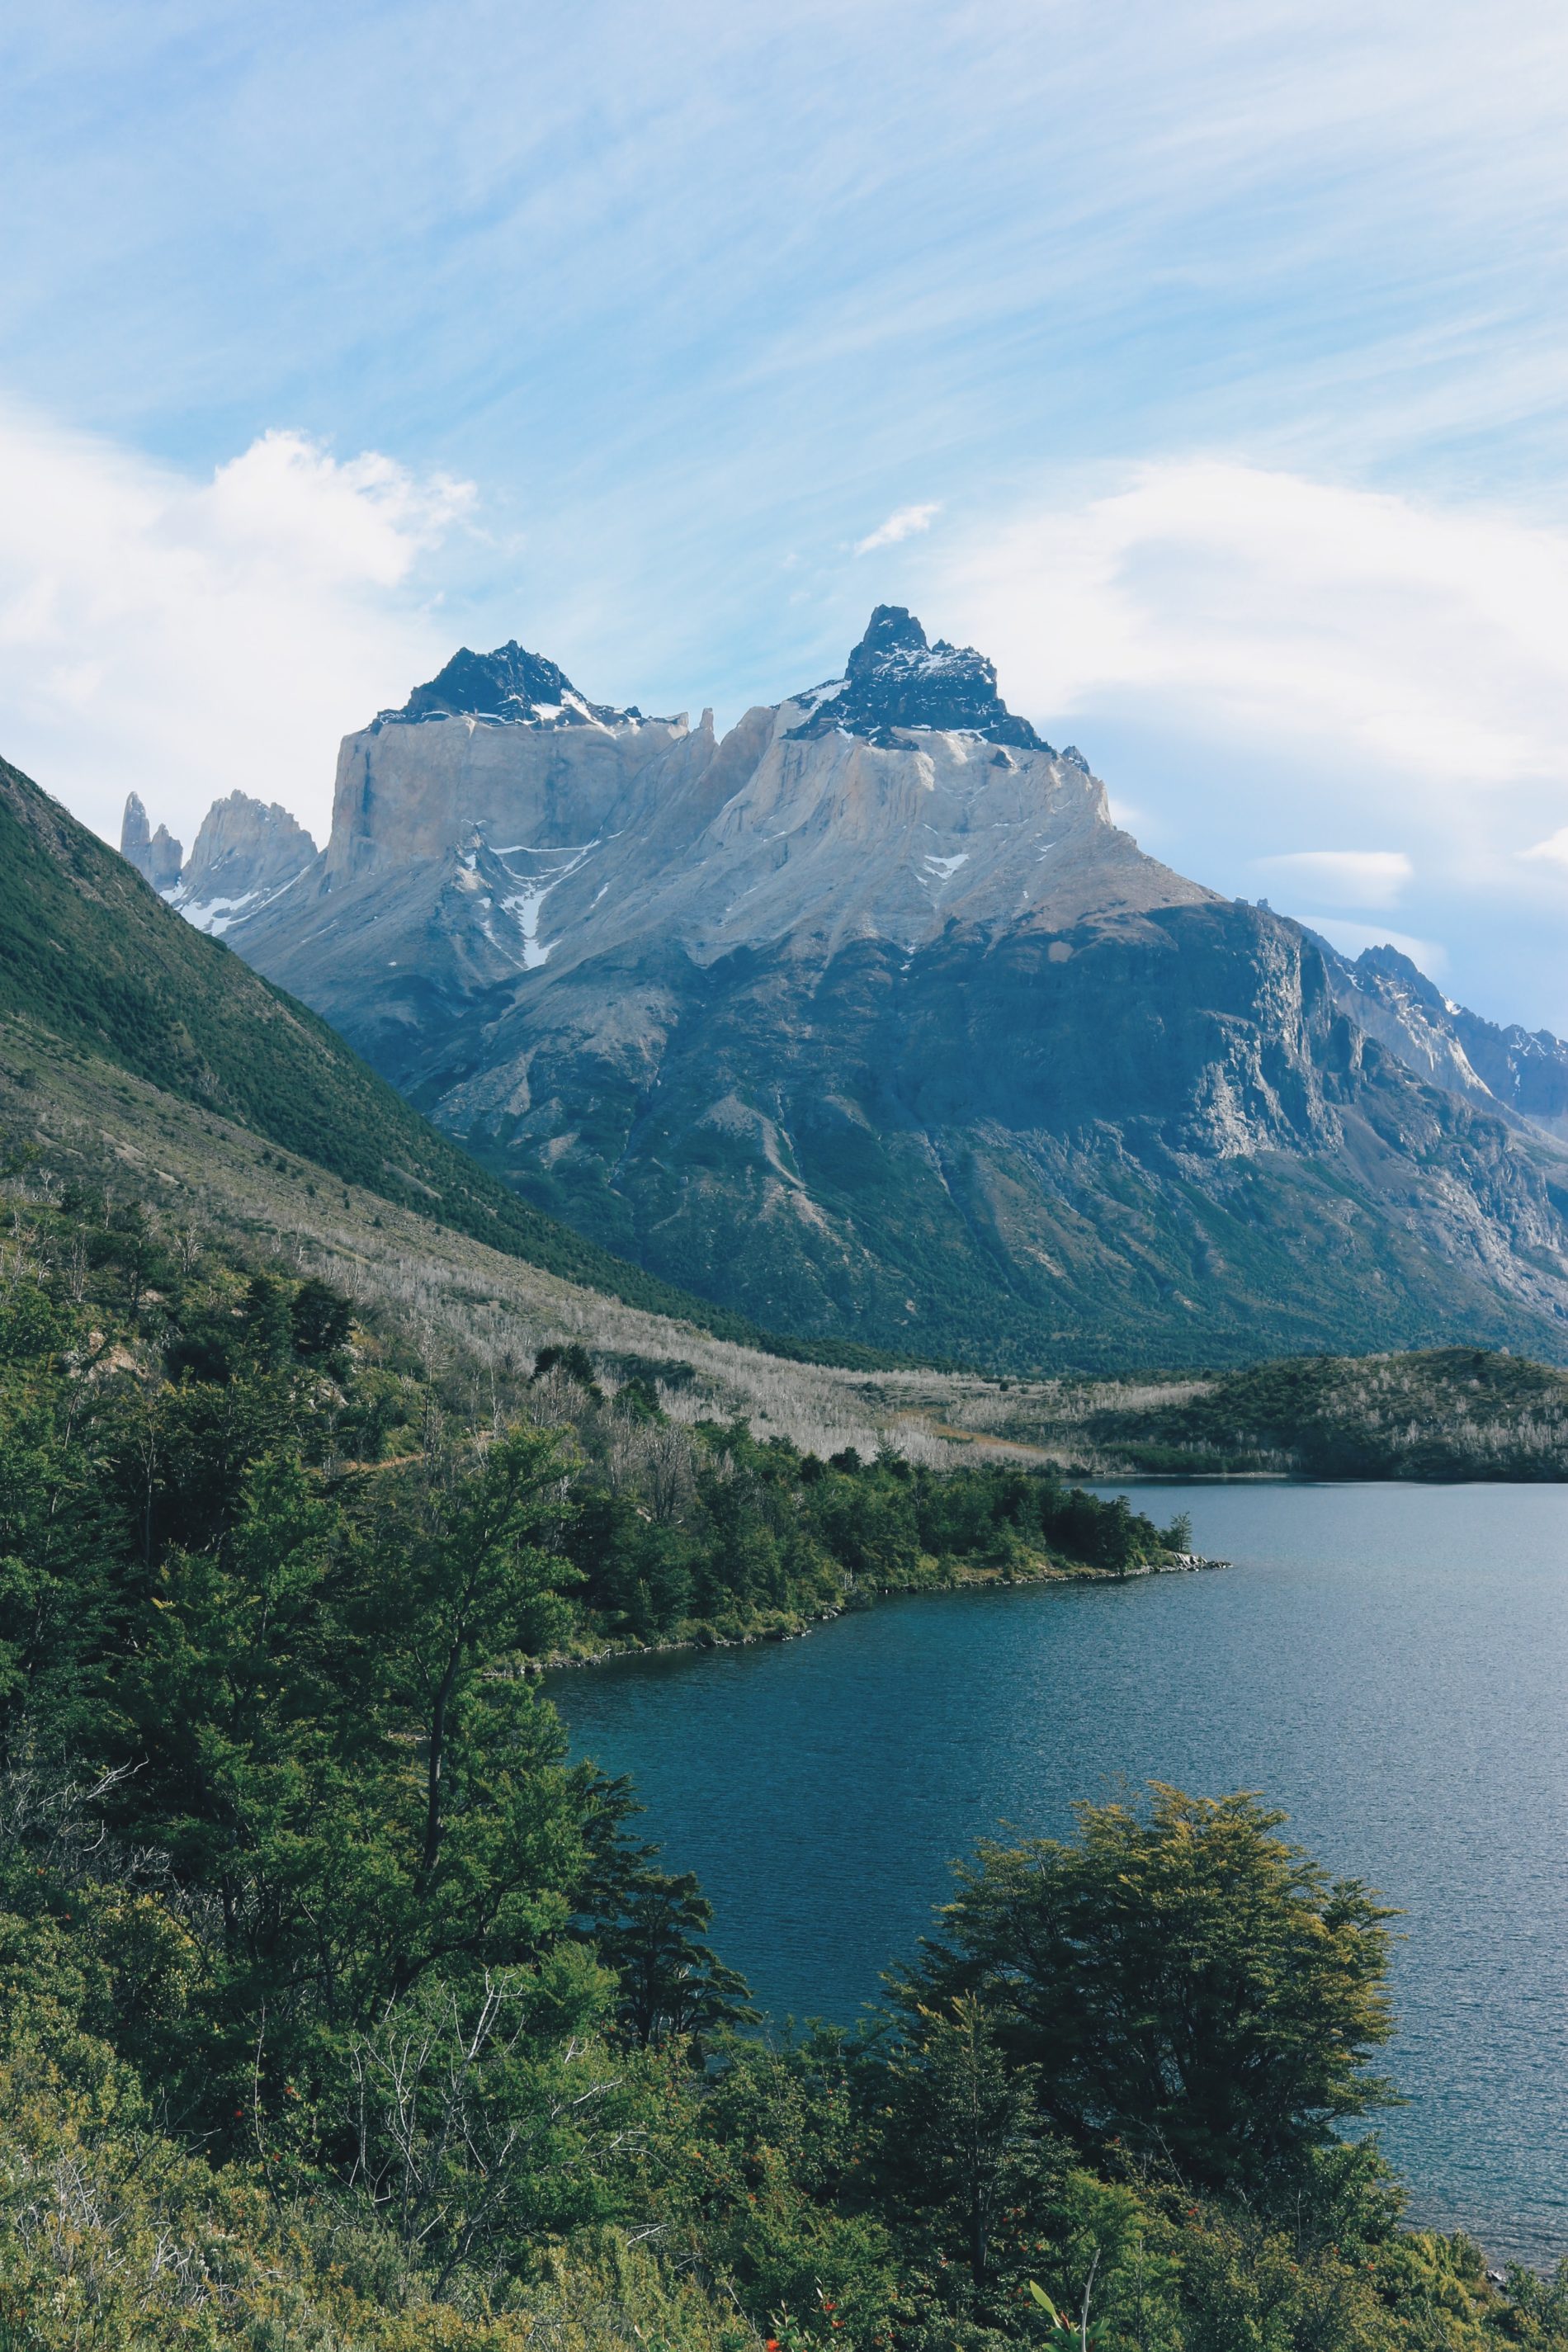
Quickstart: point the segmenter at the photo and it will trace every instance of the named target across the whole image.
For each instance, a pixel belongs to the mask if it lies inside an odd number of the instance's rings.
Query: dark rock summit
[[[462,647],[433,680],[415,689],[402,708],[378,714],[379,722],[419,723],[426,720],[472,716],[496,723],[536,727],[565,727],[641,719],[639,712],[588,703],[556,664],[510,642],[485,656]]]
[[[805,740],[838,730],[889,748],[900,730],[935,730],[977,734],[994,742],[1052,753],[1027,720],[1010,714],[997,694],[994,664],[972,648],[956,648],[942,639],[930,646],[921,625],[904,607],[876,607],[864,635],[849,657],[845,677],[818,686],[795,699],[810,709],[810,716],[790,731],[793,740]]]

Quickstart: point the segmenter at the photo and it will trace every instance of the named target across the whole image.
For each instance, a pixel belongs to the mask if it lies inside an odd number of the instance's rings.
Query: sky
[[[0,39],[0,751],[111,839],[130,789],[188,843],[210,800],[238,786],[326,827],[337,741],[468,645],[518,640],[555,658],[593,698],[720,718],[837,673],[876,602],[909,604],[936,635],[992,653],[1006,696],[1056,744],[1079,744],[1145,848],[1218,888],[1309,919],[1348,949],[1391,939],[1476,1010],[1568,1034],[1568,26],[1560,0],[897,0],[730,1],[361,0],[9,0]]]

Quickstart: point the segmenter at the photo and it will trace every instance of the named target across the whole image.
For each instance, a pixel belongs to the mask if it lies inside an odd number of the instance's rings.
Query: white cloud
[[[471,511],[475,487],[439,475],[421,484],[392,459],[373,451],[342,462],[299,433],[268,431],[239,457],[218,468],[205,499],[216,535],[242,563],[268,558],[307,572],[318,582],[390,588],[405,580],[419,551],[438,542],[453,521]]]
[[[1256,866],[1289,888],[1297,886],[1322,892],[1335,904],[1373,908],[1384,907],[1395,901],[1412,877],[1412,861],[1402,852],[1342,851],[1314,851],[1279,854],[1255,860]]]
[[[1546,838],[1518,853],[1521,860],[1545,863],[1568,870],[1568,825],[1564,825]]]
[[[858,557],[898,543],[916,535],[928,531],[934,518],[941,510],[941,501],[906,506],[896,510],[865,538],[856,543],[853,551]]]
[[[1440,943],[1382,927],[1359,924],[1335,917],[1301,913],[1294,919],[1326,938],[1343,953],[1353,959],[1367,948],[1390,945],[1409,958],[1428,978],[1441,978],[1448,961],[1447,950]]]
[[[1313,746],[1324,758],[1357,758],[1430,789],[1568,778],[1568,534],[1486,509],[1447,509],[1216,458],[1147,465],[1114,494],[1037,511],[971,545],[946,575],[966,634],[994,652],[1013,702],[1052,719],[1114,705],[1237,741]]]
[[[931,550],[919,567],[920,610],[943,635],[981,645],[997,659],[1002,691],[1053,740],[1076,739],[1113,789],[1148,813],[1147,844],[1171,864],[1226,891],[1268,895],[1288,910],[1388,907],[1434,964],[1445,942],[1454,992],[1493,1015],[1568,1027],[1560,937],[1568,892],[1568,528],[1494,505],[1433,502],[1213,456],[1150,462],[1065,496],[1059,493]],[[1301,852],[1313,840],[1400,844],[1376,852]]]
[[[374,452],[341,461],[300,434],[270,431],[201,481],[100,441],[0,414],[0,693],[5,708],[5,753],[112,840],[131,789],[189,844],[209,801],[235,787],[286,802],[321,837],[328,816],[337,740],[437,666],[452,648],[415,594],[417,562],[472,508],[472,488],[440,476],[423,481]]]

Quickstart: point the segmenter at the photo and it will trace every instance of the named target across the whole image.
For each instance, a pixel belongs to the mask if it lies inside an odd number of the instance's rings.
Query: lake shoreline
[[[1198,1573],[1228,1568],[1230,1561],[1190,1553],[1167,1555],[1163,1559],[1124,1570],[1046,1565],[1037,1572],[963,1570],[937,1580],[923,1579],[871,1587],[868,1597],[852,1596],[842,1607],[826,1607],[806,1617],[795,1617],[736,1633],[693,1633],[678,1640],[647,1643],[630,1641],[590,1651],[556,1652],[525,1661],[525,1670],[531,1679],[571,1669],[596,1667],[663,1655],[703,1653],[800,1640],[820,1626],[870,1611],[884,1599],[1056,1586],[1131,1583],[1152,1577]]]
[[[1235,1575],[1131,1580],[1121,1592],[1083,1578],[1055,1591],[997,1589],[990,1606],[931,1591],[848,1616],[811,1649],[786,1642],[555,1678],[542,1686],[564,1722],[570,1757],[631,1778],[665,1869],[695,1871],[713,1908],[712,1942],[774,2021],[818,2017],[852,2028],[897,1958],[915,1953],[952,1888],[952,1864],[986,1838],[1071,1837],[1078,1803],[1136,1797],[1152,1780],[1211,1795],[1251,1789],[1289,1817],[1280,1834],[1400,1908],[1392,1978],[1398,2033],[1380,2064],[1409,2103],[1377,2120],[1422,2226],[1468,2230],[1499,2260],[1550,2270],[1568,2250],[1568,2203],[1557,2158],[1568,2128],[1568,1741],[1560,1666],[1568,1646],[1568,1492],[1556,1484],[1251,1481],[1193,1486],[1173,1505],[1169,1486],[1132,1483],[1128,1505],[1162,1525],[1176,1507],[1192,1514],[1190,1552],[1233,1562]]]

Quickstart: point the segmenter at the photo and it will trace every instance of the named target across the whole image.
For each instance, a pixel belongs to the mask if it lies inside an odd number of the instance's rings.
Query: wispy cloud
[[[270,432],[201,480],[94,439],[0,415],[0,682],[9,756],[111,838],[129,789],[188,841],[211,799],[237,786],[287,803],[319,833],[329,813],[337,740],[447,655],[448,632],[416,599],[416,567],[472,508],[472,488],[441,475],[422,479],[375,452],[341,460],[298,433]]]
[[[342,439],[482,478],[494,510],[529,516],[524,561],[451,585],[490,597],[496,631],[593,610],[605,659],[651,698],[688,689],[642,665],[718,649],[720,700],[748,698],[778,659],[816,676],[836,658],[855,559],[842,517],[890,513],[919,481],[966,513],[1037,467],[1216,445],[1308,472],[1431,465],[1476,481],[1531,461],[1540,482],[1568,480],[1562,407],[1568,256],[1554,230],[1568,195],[1568,56],[1556,0],[1180,0],[1110,11],[1076,0],[994,0],[983,11],[934,0],[805,0],[786,16],[687,0],[653,13],[629,0],[547,0],[510,16],[480,0],[279,8],[258,33],[219,0],[132,11],[88,0],[18,35],[0,82],[0,145],[33,200],[6,239],[8,383],[50,413],[206,457],[249,441],[257,415],[309,415]],[[518,113],[485,93],[528,83],[550,57],[551,105]],[[774,589],[786,550],[811,595],[786,634]]]
[[[1369,759],[1415,782],[1473,790],[1525,778],[1561,778],[1568,768],[1568,533],[1489,509],[1432,504],[1214,458],[1142,467],[1127,487],[1074,506],[1050,505],[969,544],[948,573],[967,629],[995,654],[1015,697],[1035,711],[1072,714],[1119,698],[1255,743],[1286,737]]]
[[[1255,861],[1258,870],[1289,890],[1321,892],[1335,905],[1379,908],[1394,904],[1412,878],[1412,860],[1403,852],[1353,851],[1310,851],[1270,855]]]
[[[855,543],[854,553],[858,557],[894,545],[929,530],[933,519],[941,510],[941,501],[907,505],[897,509],[867,536]]]
[[[1542,840],[1516,853],[1522,861],[1542,863],[1568,871],[1568,824]]]
[[[1159,855],[1223,888],[1267,894],[1289,911],[1399,905],[1406,930],[1449,945],[1455,988],[1485,1009],[1536,1022],[1568,1022],[1560,945],[1568,870],[1568,532],[1493,503],[1415,499],[1212,457],[1143,465],[1087,496],[1052,498],[922,556],[914,588],[944,634],[984,645],[997,658],[1004,690],[1056,740],[1074,735],[1111,784],[1147,812]],[[1299,851],[1307,826],[1319,839],[1400,843],[1400,848]]]

